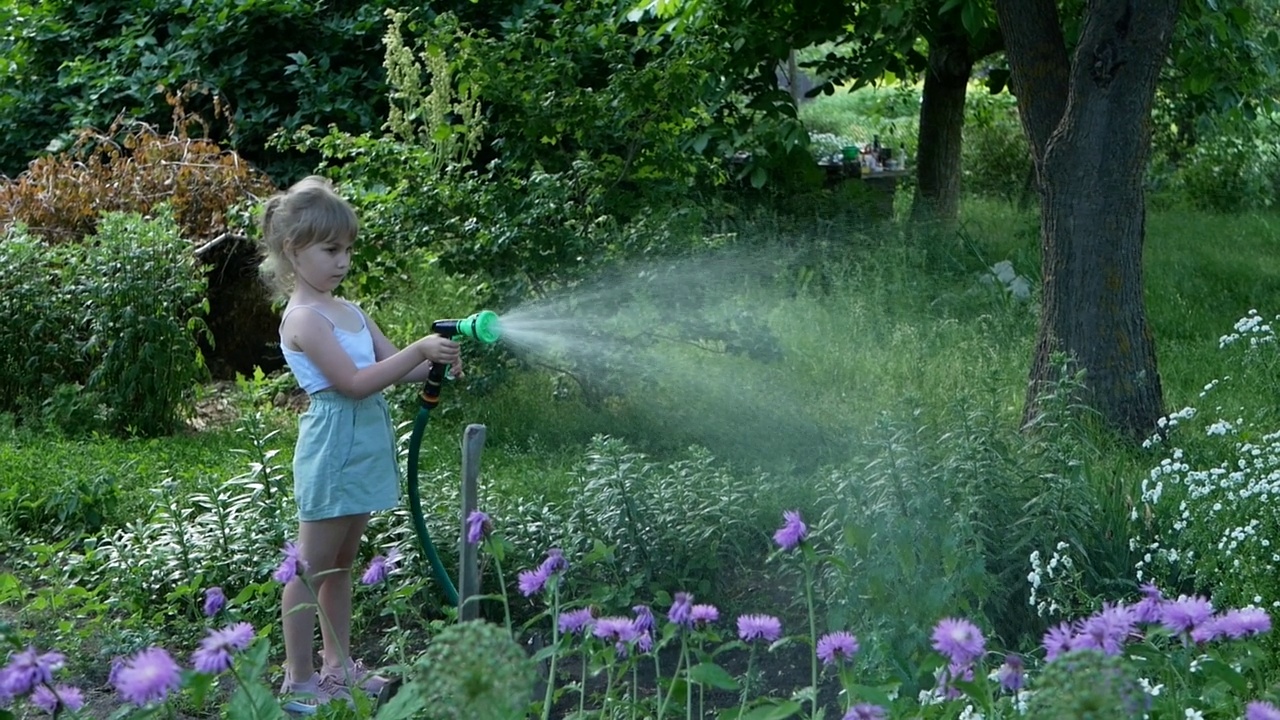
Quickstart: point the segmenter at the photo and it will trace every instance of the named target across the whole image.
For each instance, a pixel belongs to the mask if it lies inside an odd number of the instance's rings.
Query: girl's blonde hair
[[[263,279],[279,297],[286,298],[293,289],[296,272],[288,255],[318,243],[341,241],[354,241],[358,230],[358,220],[353,208],[337,194],[330,182],[322,176],[308,176],[291,186],[287,191],[275,195],[267,200],[261,222],[263,259],[260,268]]]

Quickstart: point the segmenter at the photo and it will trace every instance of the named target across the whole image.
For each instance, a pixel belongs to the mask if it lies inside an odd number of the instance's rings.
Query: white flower
[[[1199,710],[1192,708],[1187,708],[1185,711],[1185,718],[1188,720],[1204,720],[1204,716]]]
[[[1144,678],[1139,678],[1139,683],[1145,693],[1153,697],[1159,696],[1164,687],[1163,684],[1152,685],[1148,679]]]

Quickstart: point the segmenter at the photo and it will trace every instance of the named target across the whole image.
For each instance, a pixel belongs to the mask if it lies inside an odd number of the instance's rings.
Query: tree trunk
[[[945,35],[931,43],[920,111],[916,165],[917,183],[912,210],[912,221],[954,221],[958,215],[961,181],[962,130],[967,86],[974,62],[965,35]]]
[[[1156,83],[1177,14],[1178,0],[1092,0],[1071,68],[1065,74],[1056,48],[1063,47],[1060,24],[1048,35],[1026,36],[1053,4],[1052,0],[997,0],[996,9],[1009,46],[1009,57],[1023,123],[1032,144],[1041,190],[1043,286],[1041,323],[1032,364],[1024,421],[1034,422],[1047,386],[1058,379],[1057,353],[1065,353],[1074,369],[1085,370],[1083,396],[1076,398],[1097,411],[1111,425],[1134,439],[1149,435],[1164,410],[1153,339],[1146,319],[1142,269],[1142,251],[1145,234],[1145,201],[1142,184],[1150,149],[1151,111]],[[1064,91],[1056,81],[1068,76],[1070,89],[1058,99],[1045,94]]]

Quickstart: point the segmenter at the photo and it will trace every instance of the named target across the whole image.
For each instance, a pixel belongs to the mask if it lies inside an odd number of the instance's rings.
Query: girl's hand
[[[415,345],[418,350],[422,355],[424,360],[428,360],[434,363],[453,365],[456,369],[460,368],[460,347],[458,343],[438,335],[429,335],[419,340]]]

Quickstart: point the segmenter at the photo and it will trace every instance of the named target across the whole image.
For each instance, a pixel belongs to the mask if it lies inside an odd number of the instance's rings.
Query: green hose
[[[449,367],[444,364],[432,364],[419,395],[420,406],[410,438],[407,472],[411,517],[422,548],[429,560],[436,579],[444,592],[447,602],[455,608],[460,601],[456,587],[450,578],[431,540],[424,520],[419,493],[417,468],[423,431],[427,424],[430,410],[438,404],[443,382],[449,377]],[[502,336],[499,316],[492,311],[484,310],[462,319],[443,319],[434,321],[431,326],[432,333],[455,341],[467,338],[487,344],[495,343]]]
[[[425,406],[420,408],[415,419],[409,442],[409,454],[407,463],[408,491],[411,518],[422,548],[430,563],[436,580],[441,587],[449,605],[456,607],[459,601],[457,589],[450,577],[429,535],[423,515],[418,482],[418,461],[423,433],[428,422],[430,410]]]

